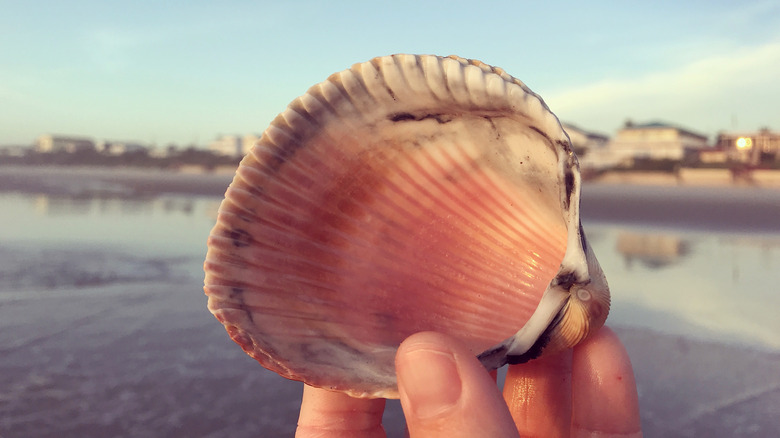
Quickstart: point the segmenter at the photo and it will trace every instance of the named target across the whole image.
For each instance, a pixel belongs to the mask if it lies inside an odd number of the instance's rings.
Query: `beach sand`
[[[82,437],[115,436],[217,437],[292,436],[296,424],[302,387],[260,367],[229,340],[220,324],[207,312],[198,277],[174,281],[121,283],[89,288],[61,288],[0,298],[0,434],[4,437]],[[767,437],[780,435],[780,354],[727,345],[695,341],[637,329],[614,327],[632,358],[639,389],[643,426],[646,437]],[[403,436],[403,420],[397,401],[392,402],[384,420],[390,436]]]
[[[207,312],[202,287],[201,259],[156,261],[171,265],[154,275],[132,276],[111,274],[92,284],[79,283],[64,272],[53,286],[25,280],[0,289],[0,437],[82,437],[115,436],[217,437],[292,436],[297,419],[302,386],[263,369],[231,341],[220,324]],[[639,390],[643,426],[646,437],[780,437],[780,352],[753,349],[731,344],[699,341],[629,327],[613,327],[626,345],[633,363]],[[660,187],[631,187],[591,184],[584,186],[583,213],[585,220],[659,224],[663,226],[686,225],[703,229],[779,230],[780,196],[777,191],[744,191],[740,188],[692,188],[680,193]],[[232,176],[228,175],[192,175],[130,170],[13,169],[0,167],[0,190],[114,196],[162,193],[221,196]],[[390,402],[385,421],[390,436],[402,436],[403,422],[398,401]],[[73,257],[88,265],[91,258],[115,257],[117,266],[129,260],[123,255],[102,254],[73,247]],[[0,266],[20,266],[17,251],[0,251]],[[131,259],[137,265],[144,260]]]
[[[709,187],[705,186],[670,186],[587,183],[582,187],[581,216],[584,222],[615,223],[711,231],[768,232],[780,232],[780,189],[739,186]]]

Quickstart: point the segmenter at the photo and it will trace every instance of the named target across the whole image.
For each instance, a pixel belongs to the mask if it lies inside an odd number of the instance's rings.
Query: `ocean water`
[[[158,196],[142,198],[92,197],[62,197],[0,192],[0,436],[246,436],[290,435],[295,425],[301,387],[260,368],[229,340],[221,327],[206,310],[202,288],[202,266],[208,234],[215,221],[219,198],[186,196]],[[780,234],[713,232],[586,222],[586,233],[610,283],[613,299],[609,325],[658,333],[775,354],[780,353],[780,293]],[[397,403],[385,416],[389,425],[402,422]]]

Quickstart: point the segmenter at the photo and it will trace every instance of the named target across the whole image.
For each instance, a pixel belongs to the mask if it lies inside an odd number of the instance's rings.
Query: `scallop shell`
[[[430,329],[460,338],[489,369],[532,359],[542,353],[571,347],[603,324],[609,309],[609,294],[605,278],[585,239],[579,218],[580,174],[567,134],[539,96],[499,68],[457,57],[393,55],[357,64],[310,88],[274,120],[239,166],[219,211],[218,220],[210,235],[205,265],[208,306],[235,342],[265,367],[285,377],[359,397],[398,398],[393,359],[399,343],[413,333]]]

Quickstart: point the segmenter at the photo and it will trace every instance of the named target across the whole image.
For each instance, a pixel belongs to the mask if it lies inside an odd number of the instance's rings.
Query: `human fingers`
[[[518,437],[513,420],[493,379],[476,358],[467,348],[448,336],[430,332],[423,332],[411,336],[400,345],[396,357],[396,366],[401,404],[405,414],[410,437],[436,438],[441,437],[455,438],[460,437]]]
[[[505,380],[503,391],[504,398],[521,436],[566,437],[570,436],[572,389],[572,353],[570,349],[561,353],[542,357],[523,364],[509,366]]]
[[[590,338],[575,348],[572,363],[572,385],[573,389],[572,410],[572,437],[626,438],[642,436],[636,383],[630,360],[624,347],[613,331],[604,327]]]
[[[384,438],[386,435],[381,423],[385,404],[385,399],[356,399],[345,394],[312,387],[305,384],[297,429],[295,438],[336,438],[347,437]]]

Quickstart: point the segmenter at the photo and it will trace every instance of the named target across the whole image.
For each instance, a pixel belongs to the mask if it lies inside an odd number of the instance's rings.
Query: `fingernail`
[[[461,381],[453,354],[449,351],[432,348],[428,345],[420,345],[418,349],[409,349],[399,358],[398,373],[399,392],[402,400],[416,417],[420,419],[432,418],[442,414],[454,407],[460,398],[461,390]]]

